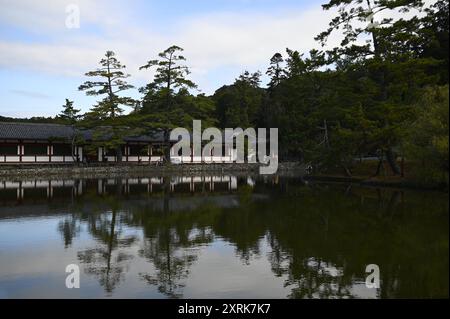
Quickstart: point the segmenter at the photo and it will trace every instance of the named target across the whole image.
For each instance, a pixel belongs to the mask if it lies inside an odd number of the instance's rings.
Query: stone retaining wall
[[[0,167],[0,180],[4,180],[14,178],[35,178],[58,177],[93,177],[131,175],[137,176],[148,175],[167,175],[172,174],[191,175],[196,175],[204,173],[239,174],[259,174],[259,164],[248,164],[228,163],[226,164],[197,164],[163,165],[159,166],[155,165],[119,165],[97,166],[42,166]],[[301,164],[293,162],[286,162],[284,163],[279,163],[278,172],[296,172],[303,171]]]

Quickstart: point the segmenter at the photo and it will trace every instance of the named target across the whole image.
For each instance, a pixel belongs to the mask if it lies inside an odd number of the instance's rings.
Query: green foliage
[[[75,124],[80,118],[82,116],[77,114],[81,111],[79,109],[75,109],[72,104],[75,102],[68,100],[70,99],[66,99],[66,102],[64,106],[63,104],[63,109],[59,115],[56,117],[59,118],[63,123],[72,125]]]
[[[327,116],[330,124],[328,129],[330,149],[335,159],[333,165],[347,165],[357,154],[380,152],[385,154],[393,172],[399,174],[400,170],[396,162],[400,142],[406,133],[404,125],[414,118],[413,105],[420,95],[422,86],[433,84],[443,79],[434,69],[443,62],[438,60],[438,55],[426,54],[432,35],[441,34],[435,26],[439,25],[444,30],[449,28],[442,23],[442,16],[436,12],[446,9],[443,3],[427,11],[427,16],[423,18],[415,16],[409,19],[377,19],[381,12],[398,11],[405,12],[423,7],[423,2],[414,0],[398,1],[370,0],[366,1],[352,0],[332,0],[322,6],[327,10],[333,8],[338,8],[338,14],[330,23],[328,29],[318,35],[316,39],[325,44],[331,33],[342,29],[343,39],[340,46],[326,52],[326,58],[318,60],[335,67],[339,83],[335,83],[336,96],[325,96],[334,102],[319,106],[327,111],[319,116]],[[291,60],[296,62],[291,69],[302,75],[306,67],[297,54],[290,53]],[[329,116],[335,117],[336,126],[330,121]],[[363,43],[359,40],[365,36],[370,39]],[[324,157],[319,151],[319,159]]]
[[[404,140],[404,146],[406,150],[407,157],[418,165],[419,177],[426,182],[437,182],[442,183],[448,186],[449,160],[449,85],[438,87],[429,87],[425,89],[421,98],[416,105],[416,110],[417,118],[407,128],[408,133]]]
[[[13,122],[32,123],[58,123],[60,122],[57,117],[44,117],[40,116],[27,118],[17,118],[0,116],[0,122]]]
[[[136,106],[136,101],[128,97],[124,97],[117,95],[121,92],[133,88],[133,86],[129,84],[124,80],[131,75],[123,73],[126,65],[122,65],[117,59],[113,51],[107,51],[104,58],[100,62],[101,67],[93,71],[87,72],[85,76],[97,78],[95,81],[87,81],[78,87],[80,91],[85,91],[87,96],[106,96],[93,107],[91,111],[91,115],[101,120],[109,117],[113,118],[124,112],[120,105],[132,106]]]
[[[104,58],[100,62],[101,67],[93,71],[87,72],[86,76],[95,78],[95,81],[87,81],[78,87],[80,91],[85,91],[88,96],[104,96],[84,117],[83,121],[79,125],[93,129],[93,142],[90,148],[94,149],[100,146],[115,150],[120,161],[122,156],[121,147],[125,142],[123,138],[137,134],[139,130],[131,130],[130,120],[134,118],[120,117],[123,112],[121,105],[132,106],[136,106],[137,103],[133,98],[121,96],[118,94],[134,87],[125,81],[129,74],[124,73],[125,66],[120,63],[112,51],[107,51]]]
[[[318,35],[316,39],[324,44],[332,33],[338,30],[342,30],[343,39],[338,47],[329,52],[333,60],[337,58],[338,60],[350,58],[355,62],[360,62],[370,57],[380,57],[388,55],[390,51],[389,49],[394,47],[385,34],[399,35],[400,26],[395,23],[413,25],[417,23],[417,17],[414,17],[409,20],[400,19],[399,22],[389,18],[377,19],[381,12],[385,14],[389,12],[398,11],[405,13],[413,9],[421,8],[424,3],[420,0],[369,0],[365,1],[357,0],[331,0],[322,6],[326,10],[334,8],[338,10],[338,14],[329,24],[328,29]],[[362,44],[358,40],[368,35],[373,39]],[[409,34],[406,36],[410,37],[415,35]]]
[[[269,89],[272,89],[278,85],[279,85],[284,76],[284,71],[282,67],[282,63],[284,62],[282,55],[280,53],[276,53],[271,59],[270,62],[270,66],[267,71],[266,74],[270,77],[270,81],[268,85]]]
[[[424,10],[427,14],[422,20],[423,27],[420,31],[421,38],[423,43],[422,48],[422,56],[435,59],[438,63],[432,68],[430,68],[430,72],[439,75],[439,84],[445,84],[449,83],[449,71],[448,73],[449,65],[449,5],[447,0],[439,0],[429,9]]]
[[[221,128],[229,127],[231,128],[238,127],[246,128],[249,127],[257,127],[260,122],[262,105],[265,95],[265,90],[259,87],[261,72],[251,73],[246,71],[238,77],[232,85],[228,86],[224,86],[216,91],[213,96],[213,100],[215,101],[217,110],[217,117]]]
[[[343,39],[339,46],[327,51],[312,50],[305,54],[288,48],[285,54],[275,53],[270,60],[266,73],[270,79],[267,89],[261,87],[261,73],[244,71],[231,85],[224,85],[211,96],[190,93],[198,87],[188,78],[189,72],[181,47],[172,46],[158,54],[158,58],[148,62],[139,69],[154,68],[156,72],[152,81],[138,91],[144,95],[139,103],[130,98],[118,94],[132,88],[125,80],[128,76],[112,51],[108,51],[100,63],[101,67],[85,74],[97,80],[85,82],[79,89],[91,95],[104,97],[76,124],[95,129],[105,147],[119,149],[124,137],[131,134],[146,133],[159,129],[164,130],[167,142],[169,130],[176,127],[191,127],[193,119],[203,120],[203,126],[236,127],[275,127],[279,129],[279,152],[282,160],[295,159],[310,163],[318,170],[341,167],[351,174],[352,161],[362,155],[383,156],[387,159],[394,173],[401,173],[395,159],[398,155],[425,162],[423,167],[442,167],[443,153],[448,146],[448,132],[439,131],[436,126],[443,125],[442,105],[436,102],[438,94],[423,88],[448,85],[448,1],[439,0],[427,9],[420,0],[331,0],[322,6],[325,10],[337,9],[337,16],[331,20],[329,27],[315,38],[324,45],[332,33],[341,31]],[[77,110],[73,108],[72,102],[67,100],[63,113],[55,120],[73,123],[78,119]],[[405,12],[421,8],[424,15],[381,20],[381,15],[396,11]],[[424,136],[424,140],[414,148],[412,126]],[[121,105],[134,106],[134,111],[124,116]],[[418,112],[418,105],[427,105],[427,113]]]
[[[159,59],[150,61],[139,69],[146,69],[156,66],[156,72],[154,80],[145,87],[141,88],[140,92],[144,94],[140,112],[145,126],[149,129],[153,129],[158,128],[167,130],[174,127],[191,125],[193,119],[201,119],[211,123],[215,121],[210,120],[214,107],[211,101],[203,95],[195,97],[189,93],[188,89],[193,89],[197,87],[195,83],[186,78],[191,73],[186,65],[179,65],[180,62],[186,61],[185,57],[178,54],[184,50],[177,46],[172,46],[159,54]]]
[[[177,52],[183,52],[182,48],[174,45],[159,54],[159,59],[152,60],[148,61],[146,65],[140,67],[140,70],[144,69],[148,69],[155,66],[156,68],[156,74],[151,87],[166,88],[169,92],[165,93],[171,94],[172,88],[196,88],[196,85],[185,77],[190,74],[188,67],[183,65],[178,65],[179,62],[187,60]]]
[[[142,106],[135,116],[139,119],[140,126],[147,132],[159,129],[164,130],[165,141],[168,142],[169,136],[169,130],[178,127],[191,127],[193,119],[202,120],[204,125],[210,126],[216,124],[216,119],[214,118],[215,108],[214,102],[209,98],[202,94],[194,97],[189,91],[189,89],[196,89],[197,85],[187,78],[190,72],[188,67],[179,63],[186,61],[185,57],[179,54],[183,49],[177,46],[172,46],[159,54],[159,59],[151,60],[145,65],[140,68],[141,70],[156,67],[156,73],[152,82],[139,90],[143,95]],[[165,147],[164,154],[167,160],[168,158],[169,148]]]

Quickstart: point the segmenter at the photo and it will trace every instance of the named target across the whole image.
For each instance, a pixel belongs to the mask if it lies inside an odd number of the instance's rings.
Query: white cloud
[[[51,96],[38,92],[31,91],[27,90],[10,90],[11,93],[22,96],[27,97],[42,99],[49,99],[50,97]]]
[[[95,25],[105,30],[117,26],[126,22],[126,18],[132,14],[131,7],[127,1],[127,5],[120,1],[96,0],[38,0],[0,0],[0,6],[2,9],[0,12],[0,20],[2,23],[18,27],[34,33],[42,34],[53,33],[53,34],[67,31],[65,23],[67,15],[66,8],[70,5],[77,5],[80,9],[83,23],[90,25]]]
[[[207,93],[211,93],[218,84],[208,82],[208,72],[226,67],[264,71],[271,56],[276,52],[284,53],[286,47],[306,52],[319,46],[314,37],[326,28],[331,18],[336,14],[332,11],[322,11],[320,6],[301,11],[261,13],[213,13],[182,19],[167,33],[153,31],[151,23],[133,20],[133,4],[103,0],[67,0],[55,2],[54,0],[0,0],[0,23],[39,34],[46,39],[38,42],[28,40],[0,40],[0,68],[16,68],[67,76],[83,77],[84,72],[93,69],[106,50],[114,50],[122,62],[128,66],[128,72],[132,74],[139,83],[151,79],[150,72],[139,72],[138,67],[164,49],[173,44],[179,45],[185,48],[185,54],[192,71],[192,79],[198,82]],[[65,6],[71,3],[79,4],[81,13],[81,29],[77,30],[65,28]],[[329,39],[329,46],[338,45],[340,36],[336,34]]]
[[[37,1],[26,0],[20,1],[0,0],[3,9],[0,17],[2,22],[34,32],[38,31],[50,39],[42,42],[0,40],[0,67],[25,69],[68,76],[79,76],[96,66],[97,62],[107,49],[114,50],[123,63],[129,67],[128,71],[140,80],[148,80],[152,75],[148,72],[138,72],[138,67],[167,47],[174,44],[184,47],[188,63],[192,70],[192,78],[200,80],[208,75],[208,70],[222,67],[265,68],[268,61],[275,52],[284,50],[289,47],[305,51],[317,45],[313,39],[328,23],[331,14],[322,12],[320,8],[307,11],[273,15],[269,14],[252,14],[222,13],[193,17],[179,21],[173,31],[167,34],[151,32],[152,27],[147,24],[139,26],[128,23],[131,13],[116,6],[102,6],[102,1],[66,1],[80,3],[81,17],[81,30],[71,30],[64,28],[64,2],[54,5],[53,1]],[[91,27],[95,26],[103,31],[99,34],[89,30],[83,31],[83,24],[88,22]],[[109,8],[107,13],[99,8]]]
[[[330,12],[324,12],[319,8],[313,10],[273,15],[267,14],[243,15],[230,13],[205,16],[184,21],[183,30],[178,36],[176,41],[186,48],[186,54],[195,65],[200,68],[208,68],[220,65],[239,65],[253,67],[266,64],[275,52],[283,51],[288,47],[306,52],[318,45],[314,38],[319,32],[323,31],[332,16]]]

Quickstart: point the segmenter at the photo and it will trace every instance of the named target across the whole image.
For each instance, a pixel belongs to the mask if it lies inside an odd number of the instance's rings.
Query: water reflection
[[[85,272],[97,277],[100,284],[108,294],[111,294],[118,283],[123,279],[123,275],[127,264],[133,257],[126,249],[139,239],[136,236],[123,234],[121,225],[122,223],[119,216],[121,207],[120,202],[115,197],[107,196],[101,199],[105,203],[110,207],[110,211],[100,214],[90,214],[87,219],[89,232],[96,240],[97,246],[78,252],[78,258],[81,263],[86,265]],[[119,196],[121,191],[120,180],[116,187]]]
[[[412,192],[319,184],[305,185],[301,178],[225,176],[159,177],[101,179],[14,181],[0,181],[0,297],[46,297],[55,294],[64,297],[108,296],[177,298],[186,297],[365,298],[448,297],[448,201],[445,194]],[[79,296],[72,295],[56,280],[64,280],[64,272],[56,279],[47,281],[40,291],[31,291],[23,281],[31,277],[36,280],[53,276],[53,272],[63,272],[68,262],[80,264],[84,274]],[[381,270],[381,289],[365,288],[365,266],[372,263],[378,264]],[[61,247],[43,241],[33,223],[49,224],[56,221],[53,231],[61,240]],[[37,257],[25,245],[27,241],[19,230],[31,229],[28,235],[52,266],[44,269],[33,263]]]
[[[168,186],[171,192],[220,191],[231,191],[237,189],[237,177],[226,175],[224,176],[194,176],[184,177],[180,176],[168,177],[132,178],[113,178],[90,180],[42,180],[20,181],[4,181],[0,182],[0,192],[3,203],[14,198],[19,202],[27,198],[44,198],[51,199],[55,197],[78,196],[83,195],[87,187],[92,189],[95,184],[98,195],[111,193],[128,194],[148,192],[146,193],[157,193],[162,191],[164,186]],[[252,178],[248,177],[247,182],[252,184]]]

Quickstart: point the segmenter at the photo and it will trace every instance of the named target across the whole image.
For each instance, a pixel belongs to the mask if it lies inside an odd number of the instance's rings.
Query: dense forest
[[[231,85],[222,86],[211,96],[194,93],[197,86],[189,78],[188,62],[182,54],[183,48],[171,46],[143,65],[140,73],[152,68],[156,73],[152,82],[139,89],[143,99],[137,100],[127,97],[127,90],[132,89],[126,69],[111,50],[100,61],[98,69],[85,73],[89,80],[80,85],[79,89],[89,95],[100,97],[100,101],[84,114],[80,114],[75,102],[67,100],[62,112],[56,118],[33,118],[28,121],[64,123],[97,129],[101,135],[108,129],[109,142],[97,141],[108,147],[120,149],[124,135],[141,134],[157,129],[169,130],[177,126],[191,127],[193,119],[203,120],[203,126],[232,127],[275,127],[279,129],[279,150],[281,160],[297,160],[310,163],[317,172],[337,167],[350,176],[355,159],[369,155],[380,159],[374,174],[379,174],[385,162],[392,175],[403,175],[402,162],[417,163],[424,175],[448,183],[448,136],[449,104],[448,92],[449,18],[448,1],[441,0],[428,7],[418,0],[331,0],[322,6],[324,10],[337,9],[338,15],[329,23],[329,28],[315,38],[324,48],[330,35],[335,32],[342,34],[342,42],[335,49],[300,52],[290,48],[274,53],[268,62],[266,73],[271,80],[265,88],[261,84],[261,72],[244,71]],[[378,13],[393,11],[404,13],[419,9],[422,13],[411,18],[374,20]]]

